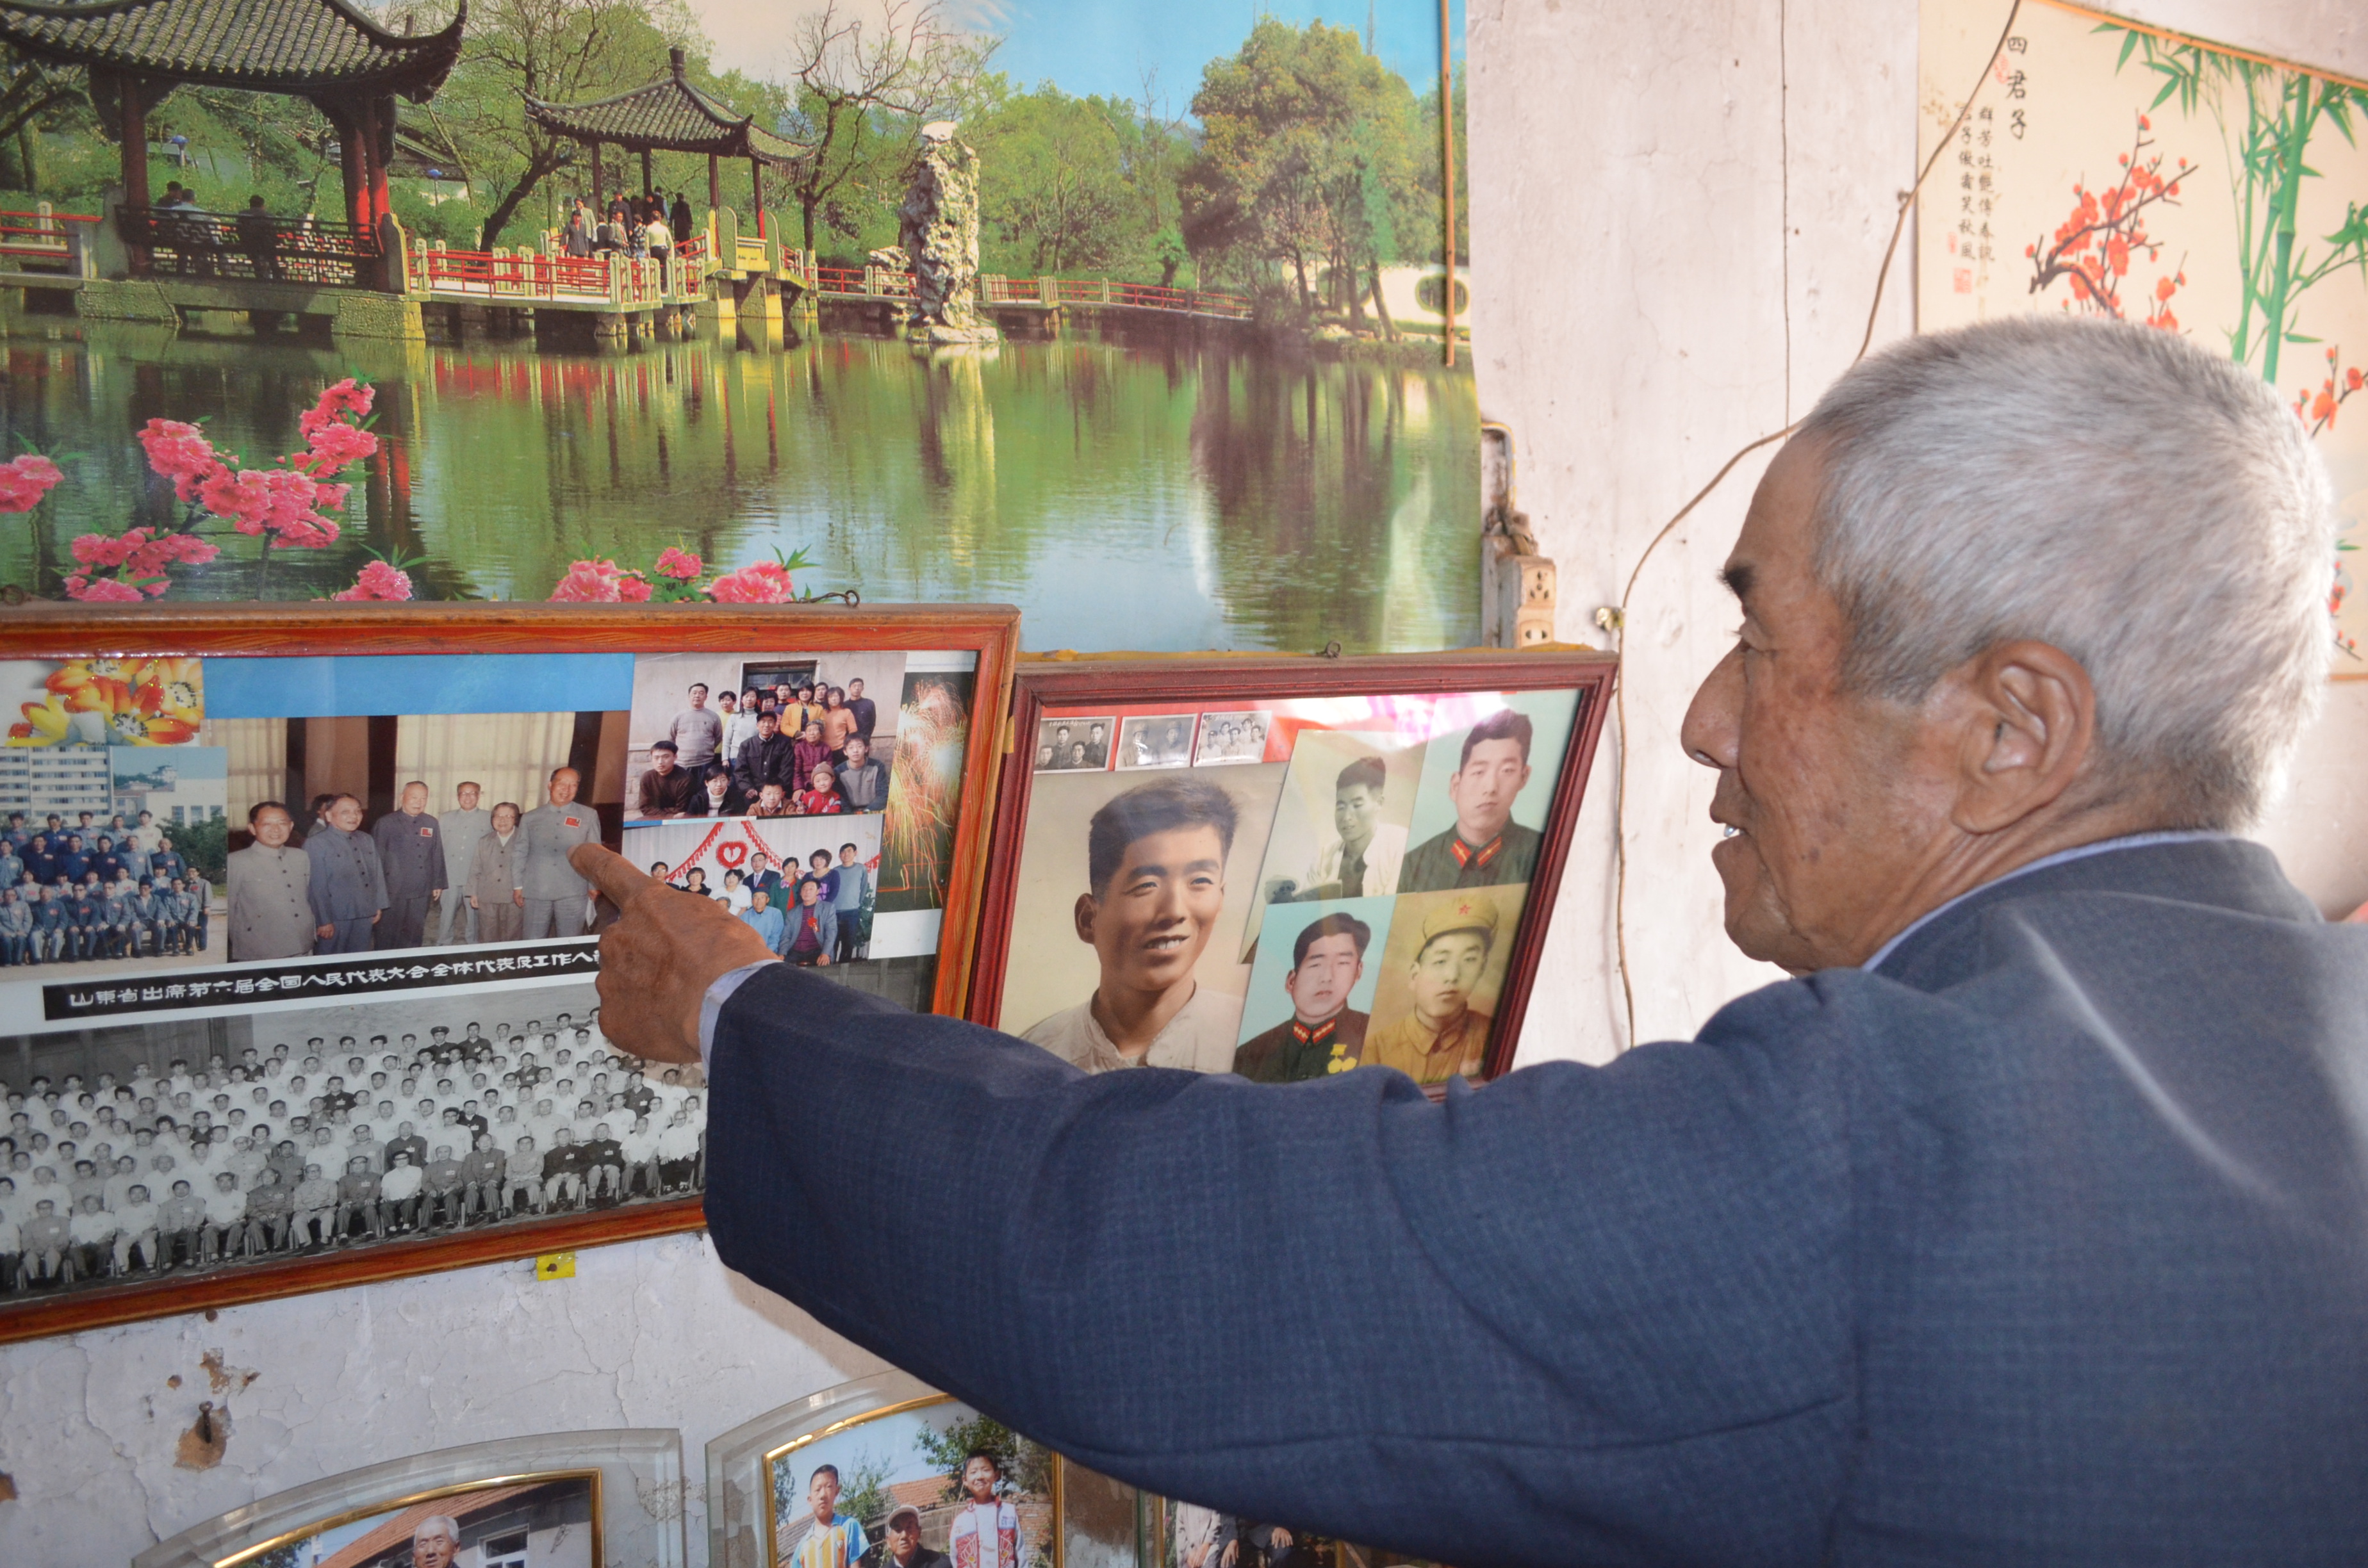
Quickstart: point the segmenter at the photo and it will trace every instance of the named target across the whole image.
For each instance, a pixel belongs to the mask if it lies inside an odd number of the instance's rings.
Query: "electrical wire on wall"
[[[1635,1003],[1627,948],[1625,807],[1628,794],[1629,734],[1625,710],[1625,632],[1633,597],[1645,564],[1668,536],[1713,494],[1748,454],[1791,435],[1796,422],[1754,439],[1738,449],[1652,538],[1631,571],[1616,609],[1599,612],[1599,619],[1620,632],[1623,667],[1614,691],[1619,743],[1619,760],[1615,794],[1615,927],[1616,957],[1622,992],[1626,1028],[1622,1051],[1636,1043]],[[1894,225],[1877,276],[1861,341],[1850,364],[1853,367],[1869,353],[1890,270],[1908,217],[1926,181],[1946,150],[1954,142],[1996,62],[2004,50],[2019,16],[2021,0],[2012,0],[1994,50],[1947,131],[1918,170],[1915,183],[1900,197]]]

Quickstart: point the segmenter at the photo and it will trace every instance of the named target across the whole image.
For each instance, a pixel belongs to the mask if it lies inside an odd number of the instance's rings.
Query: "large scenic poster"
[[[0,20],[1,584],[40,597],[755,597],[853,588],[865,598],[1016,601],[1033,647],[1418,649],[1477,637],[1478,417],[1467,341],[1448,359],[1474,287],[1460,210],[1449,294],[1443,121],[1462,155],[1461,7],[1426,0],[1211,7],[1101,0],[478,0],[448,65],[411,63],[375,130],[302,78],[303,49],[194,64],[180,85],[149,81],[138,122],[149,204],[125,217],[127,101],[86,34]],[[453,0],[389,0],[361,27],[327,0],[283,0],[287,16],[350,30],[361,54],[417,62],[454,17]],[[938,260],[974,237],[973,341],[915,338]],[[728,151],[644,150],[630,139],[664,124]],[[348,188],[355,165],[381,172],[382,211]],[[1441,44],[1453,50],[1452,103],[1441,102]]]
[[[2329,590],[2338,676],[2368,676],[2368,398],[2355,405],[2368,361],[2368,85],[2045,0],[2025,0],[2001,46],[2009,0],[1924,0],[1921,15],[1920,159],[1949,133],[1976,81],[1982,85],[1925,192],[1919,218],[1918,326],[1926,331],[2032,310],[2113,317],[2195,336],[2261,375],[2311,432],[2333,472],[2343,529]]]

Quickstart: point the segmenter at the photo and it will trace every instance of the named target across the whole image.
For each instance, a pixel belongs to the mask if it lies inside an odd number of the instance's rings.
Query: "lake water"
[[[669,543],[732,566],[803,546],[815,562],[800,586],[858,589],[867,601],[1017,602],[1030,649],[1315,649],[1336,638],[1350,652],[1459,647],[1477,641],[1477,414],[1472,381],[1463,373],[1289,358],[1210,335],[1120,344],[1074,337],[921,356],[894,339],[832,333],[766,346],[710,335],[602,354],[539,352],[529,341],[334,345],[73,323],[11,322],[0,408],[9,434],[59,458],[68,475],[30,529],[0,526],[0,578],[52,592],[73,536],[165,517],[171,494],[149,473],[132,434],[150,417],[206,421],[211,437],[258,467],[298,444],[296,419],[328,379],[359,373],[376,383],[382,452],[348,504],[346,541],[327,552],[275,551],[268,584],[258,584],[253,541],[235,538],[214,564],[176,572],[176,597],[312,597],[351,583],[367,546],[427,558],[412,571],[423,597],[542,599],[574,558],[601,554],[643,566]]]

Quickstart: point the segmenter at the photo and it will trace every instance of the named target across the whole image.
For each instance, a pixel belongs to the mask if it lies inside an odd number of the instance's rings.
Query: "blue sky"
[[[1005,39],[995,65],[1023,88],[1049,79],[1069,93],[1140,99],[1144,68],[1154,68],[1169,115],[1184,115],[1208,60],[1236,51],[1260,14],[1301,25],[1315,19],[1364,31],[1368,0],[940,0],[947,17],[973,30],[997,33]],[[713,43],[716,66],[779,78],[786,74],[791,39],[802,19],[820,10],[826,0],[689,0],[690,7]],[[1437,78],[1438,63],[1437,0],[1371,0],[1376,52],[1420,92]],[[1463,58],[1463,0],[1450,0],[1453,53]],[[840,15],[876,16],[882,0],[839,0]]]
[[[1022,87],[1050,79],[1072,95],[1102,94],[1132,100],[1140,97],[1144,68],[1156,67],[1158,91],[1171,100],[1170,115],[1184,114],[1207,60],[1236,51],[1258,17],[1265,14],[1299,26],[1315,19],[1364,31],[1367,17],[1366,0],[1174,0],[1115,4],[1110,0],[1004,0],[998,8],[1005,40],[995,64]],[[1435,0],[1372,0],[1375,49],[1381,59],[1422,91],[1436,77],[1438,68],[1438,22]],[[1454,53],[1463,56],[1463,0],[1452,0],[1451,23]]]

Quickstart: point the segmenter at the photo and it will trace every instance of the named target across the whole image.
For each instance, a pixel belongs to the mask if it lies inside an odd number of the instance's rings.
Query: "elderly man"
[[[1712,808],[1729,937],[1797,976],[1730,1002],[1692,1041],[1640,1046],[1604,1069],[1548,1062],[1434,1105],[1400,1074],[1370,1068],[1283,1088],[1179,1073],[1096,1078],[955,1020],[913,1017],[772,960],[753,934],[593,849],[579,857],[626,913],[603,949],[604,1031],[645,1060],[707,1060],[713,1089],[706,1217],[721,1257],[835,1329],[1087,1465],[1209,1505],[1448,1561],[1816,1563],[2352,1563],[2368,1526],[2368,931],[2324,924],[2264,849],[2231,835],[2258,814],[2326,682],[2332,492],[2300,424],[2247,369],[2167,332],[2024,318],[1902,343],[1848,372],[1767,471],[1723,574],[1742,605],[1737,642],[1705,679],[1681,730],[1686,753],[1718,775]],[[1207,1262],[1210,1250],[1289,1267],[1377,1313],[1294,1312]],[[990,1177],[1002,1199],[990,1247],[940,1246],[947,1185]]]
[[[435,940],[438,945],[477,942],[480,915],[470,896],[471,875],[478,845],[493,826],[491,811],[481,807],[482,786],[474,781],[462,781],[455,787],[456,808],[441,813],[442,845],[449,883],[439,902]],[[454,926],[459,926],[461,935],[455,938]]]
[[[461,1530],[456,1519],[447,1516],[432,1516],[420,1521],[415,1529],[412,1551],[412,1568],[453,1568],[461,1552]]]
[[[228,857],[228,915],[230,954],[233,961],[293,958],[312,953],[318,931],[310,899],[311,863],[305,850],[289,846],[294,824],[292,815],[281,802],[268,800],[250,807],[248,821],[253,843]],[[182,924],[176,903],[175,926]],[[177,930],[170,935],[177,947]]]
[[[323,827],[308,838],[303,848],[309,862],[307,892],[316,926],[314,951],[322,954],[371,951],[371,935],[388,903],[386,885],[374,839],[359,831],[363,810],[360,801],[349,794],[339,794],[330,803]]]
[[[528,939],[577,937],[585,931],[590,884],[571,865],[567,856],[578,846],[598,843],[600,828],[597,813],[575,801],[581,776],[572,767],[560,767],[549,777],[547,803],[526,813],[519,825],[520,843],[514,858],[514,903],[524,913],[522,935]]]
[[[423,946],[431,898],[450,886],[441,824],[427,810],[431,794],[424,780],[406,783],[399,793],[397,809],[380,818],[371,830],[385,881],[387,907],[373,934],[374,947],[380,950]]]

